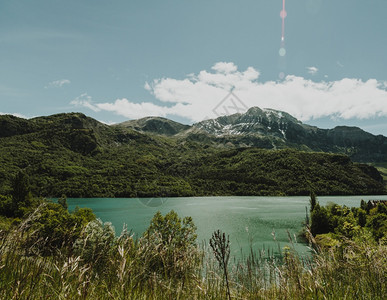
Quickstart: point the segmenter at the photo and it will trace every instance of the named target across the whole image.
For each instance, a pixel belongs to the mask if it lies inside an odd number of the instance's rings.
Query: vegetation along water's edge
[[[290,146],[274,135],[270,137],[254,136],[254,143],[250,145],[230,137],[219,138],[179,126],[173,136],[143,132],[122,126],[107,126],[81,114],[62,114],[28,120],[7,116],[0,117],[0,299],[382,299],[386,296],[387,238],[387,211],[385,202],[362,202],[358,209],[332,204],[322,207],[314,195],[348,195],[385,194],[383,138],[379,136],[371,146],[381,148],[376,161],[368,160],[380,169],[364,163],[369,149],[363,139],[359,147],[353,142],[349,148],[340,141],[344,129],[332,132],[321,132],[305,126],[295,127],[297,133],[306,128],[308,134],[333,136],[341,147],[332,146],[330,153],[320,152],[320,144]],[[110,224],[97,219],[90,208],[78,208],[69,213],[65,194],[71,197],[140,197],[222,195],[309,195],[311,190],[311,209],[305,221],[305,236],[310,244],[312,256],[299,256],[290,237],[288,246],[280,250],[280,255],[269,255],[261,249],[251,249],[248,255],[231,265],[229,236],[219,228],[205,246],[198,246],[197,229],[191,217],[180,218],[174,210],[164,215],[159,212],[154,215],[147,229],[138,239],[125,229],[118,237]],[[55,202],[46,200],[47,195],[60,198]],[[210,124],[200,124],[207,131],[213,130]],[[275,145],[274,149],[265,149],[265,145]],[[181,129],[190,131],[182,135]],[[363,138],[372,138],[362,133]]]
[[[196,227],[190,217],[180,218],[173,210],[163,216],[160,212],[155,214],[148,228],[140,238],[135,239],[131,233],[125,230],[117,237],[111,224],[99,221],[90,209],[76,209],[73,213],[68,213],[66,197],[62,197],[56,203],[33,197],[29,188],[27,176],[20,172],[13,182],[11,195],[0,197],[0,299],[194,299],[383,299],[386,293],[387,249],[387,207],[385,201],[362,202],[358,209],[332,204],[322,208],[312,192],[310,203],[311,209],[305,222],[305,234],[311,244],[312,256],[300,257],[293,247],[294,241],[289,237],[289,245],[283,248],[280,256],[267,256],[265,251],[251,248],[250,254],[231,265],[229,237],[221,229],[214,232],[206,247],[199,246],[196,237]]]

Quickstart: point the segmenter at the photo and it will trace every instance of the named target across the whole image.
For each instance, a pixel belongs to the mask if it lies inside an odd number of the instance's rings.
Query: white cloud
[[[144,88],[149,91],[151,91],[151,87],[149,83],[147,81],[144,85]]]
[[[92,98],[87,93],[83,93],[70,102],[70,104],[76,107],[85,107],[90,109],[96,112],[100,111],[100,110],[97,106],[92,103]]]
[[[72,104],[87,107],[96,111],[110,111],[128,118],[138,118],[151,115],[165,116],[174,115],[187,118],[195,122],[218,116],[217,111],[236,112],[235,105],[243,108],[257,106],[263,108],[271,108],[288,112],[297,118],[304,121],[327,116],[347,119],[352,118],[357,118],[361,119],[382,116],[387,116],[387,94],[385,83],[372,79],[365,81],[353,78],[346,78],[335,81],[327,81],[317,82],[293,75],[289,75],[282,81],[273,81],[259,82],[259,72],[250,66],[244,71],[239,71],[233,63],[218,63],[212,68],[213,72],[201,71],[198,75],[192,74],[182,79],[165,78],[154,80],[151,84],[146,83],[145,88],[151,92],[157,100],[165,103],[160,105],[149,102],[136,103],[125,98],[103,103],[93,104],[86,94],[72,101]],[[222,102],[233,88],[233,95]],[[220,105],[226,108],[223,110],[216,109]],[[238,104],[239,98],[242,103]]]
[[[313,66],[311,67],[307,67],[308,73],[312,75],[314,75],[318,72],[318,68],[317,67],[313,67]]]
[[[94,105],[100,110],[109,111],[126,117],[130,119],[139,118],[149,116],[166,116],[169,110],[167,107],[159,106],[149,102],[138,103],[134,103],[124,98],[122,99],[118,99],[112,103],[101,103]]]
[[[103,103],[93,103],[92,99],[93,98],[86,93],[83,93],[70,102],[70,104],[76,107],[85,107],[94,111],[94,112],[107,111],[113,112],[119,115],[124,116],[131,119],[143,117],[148,116],[166,116],[169,111],[167,107],[161,107],[149,102],[138,103],[134,103],[124,98],[122,99],[118,99],[110,104],[109,102]]]
[[[60,88],[65,85],[71,83],[71,81],[67,79],[62,79],[60,80],[56,80],[51,82],[45,87],[46,89],[51,88]]]
[[[213,70],[219,73],[223,73],[225,74],[232,73],[237,71],[237,67],[234,63],[230,62],[231,63],[223,62],[218,62],[212,67],[212,71]]]

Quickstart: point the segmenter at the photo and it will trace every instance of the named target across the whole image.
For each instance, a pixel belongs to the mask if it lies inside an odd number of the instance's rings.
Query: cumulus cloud
[[[139,118],[149,116],[166,116],[170,110],[167,107],[159,106],[149,102],[135,103],[132,102],[127,99],[123,98],[124,99],[118,99],[111,103],[100,103],[95,106],[100,110],[109,111],[128,118],[131,119]]]
[[[82,94],[71,101],[70,104],[76,107],[85,107],[90,109],[94,111],[95,112],[99,112],[100,110],[97,106],[92,103],[92,98],[86,93],[84,93]]]
[[[327,116],[346,119],[353,118],[361,119],[382,116],[387,116],[387,94],[385,82],[380,82],[374,79],[370,79],[366,81],[354,78],[346,78],[335,81],[327,81],[317,82],[294,75],[289,75],[282,81],[273,81],[259,82],[260,72],[251,67],[243,71],[238,70],[237,66],[232,63],[221,62],[214,65],[211,71],[202,70],[197,74],[191,74],[182,79],[164,78],[145,83],[144,88],[154,95],[162,104],[157,104],[150,102],[134,102],[125,98],[107,102],[93,104],[86,94],[72,101],[74,105],[87,107],[96,111],[108,111],[130,118],[138,118],[151,115],[165,116],[174,115],[187,118],[194,122],[219,116],[220,112],[229,113],[241,112],[250,107],[257,106],[263,108],[270,108],[285,111],[303,121]]]
[[[219,73],[223,73],[225,74],[232,73],[237,71],[237,67],[236,65],[232,63],[222,62],[218,62],[212,67],[212,71],[213,70]]]
[[[85,107],[94,111],[94,112],[107,111],[126,117],[130,119],[143,117],[148,116],[165,116],[169,113],[169,109],[166,107],[159,106],[149,102],[138,103],[134,103],[124,98],[122,99],[118,99],[113,102],[98,103],[94,103],[91,96],[86,93],[85,92],[71,101],[70,104],[76,107]]]
[[[318,68],[316,67],[310,66],[312,67],[307,67],[307,70],[309,74],[314,75],[318,72]]]
[[[51,82],[45,87],[46,89],[51,88],[60,88],[65,85],[71,83],[70,80],[66,79],[62,79],[60,80],[56,80]]]

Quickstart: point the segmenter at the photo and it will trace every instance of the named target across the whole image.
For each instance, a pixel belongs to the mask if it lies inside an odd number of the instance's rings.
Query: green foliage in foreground
[[[69,214],[65,197],[60,198],[57,203],[31,198],[27,177],[20,173],[15,179],[11,197],[0,196],[0,255],[0,299],[226,299],[334,299],[382,299],[387,292],[386,277],[387,266],[386,221],[387,210],[384,204],[362,203],[360,208],[347,208],[332,204],[326,208],[320,207],[314,195],[310,198],[313,208],[311,215],[311,227],[314,234],[326,230],[326,234],[317,234],[316,238],[309,237],[317,250],[309,257],[299,257],[292,247],[285,247],[281,257],[269,257],[253,248],[249,256],[230,265],[227,239],[219,231],[215,232],[211,242],[212,252],[205,247],[199,247],[196,240],[196,228],[190,217],[181,219],[173,210],[164,216],[157,212],[145,233],[138,240],[125,230],[117,237],[111,224],[98,221],[90,209],[77,209]],[[9,203],[18,203],[7,209]],[[12,218],[7,218],[4,214],[10,214]]]
[[[24,120],[9,116],[0,116],[0,194],[11,195],[13,178],[22,170],[29,175],[33,195],[45,197],[59,197],[64,194],[70,197],[145,197],[223,195],[307,195],[311,189],[322,195],[384,194],[386,190],[381,177],[374,167],[354,163],[345,155],[305,152],[293,150],[265,150],[257,148],[241,148],[228,150],[211,147],[200,142],[142,134],[129,129],[107,126],[81,114],[60,114],[53,116]]]
[[[230,266],[226,264],[220,266],[211,253],[201,249],[197,246],[195,227],[190,218],[181,219],[173,211],[163,217],[159,212],[153,218],[148,229],[140,239],[136,240],[125,229],[118,238],[110,224],[95,220],[88,222],[77,222],[76,229],[69,234],[64,230],[66,238],[62,244],[53,239],[49,228],[54,229],[58,224],[52,227],[53,223],[63,212],[63,206],[50,203],[41,205],[32,213],[17,225],[11,225],[6,229],[0,231],[0,299],[224,299],[229,292],[231,299],[382,299],[386,295],[387,247],[384,239],[380,239],[379,243],[366,231],[362,231],[353,239],[344,238],[339,246],[320,250],[308,258],[300,258],[290,246],[285,248],[282,257],[278,258],[271,257],[267,258],[263,253],[252,250],[250,256]],[[48,243],[29,244],[31,232],[39,237],[36,241],[48,239]],[[228,285],[225,284],[224,267],[228,268]]]
[[[386,201],[368,201],[368,204],[362,199],[360,208],[353,207],[351,208],[333,203],[328,204],[326,207],[320,206],[318,201],[311,210],[311,222],[310,226],[311,232],[316,238],[320,245],[325,245],[330,246],[339,244],[339,242],[343,237],[348,238],[353,238],[359,235],[362,231],[366,230],[372,234],[373,238],[377,241],[382,240],[387,241],[387,205]]]

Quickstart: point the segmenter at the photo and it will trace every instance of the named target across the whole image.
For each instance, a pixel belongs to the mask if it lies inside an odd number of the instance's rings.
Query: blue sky
[[[231,89],[243,103],[243,107],[259,106],[287,111],[306,123],[328,128],[344,124],[358,126],[372,133],[387,135],[387,17],[387,0],[290,0],[286,1],[285,40],[281,45],[281,18],[282,0],[197,0],[193,1],[177,0],[122,0],[118,1],[88,0],[1,0],[0,5],[0,112],[29,117],[65,112],[80,111],[108,124],[149,115],[159,115],[185,123],[193,123],[209,117],[217,117],[213,110],[228,94]],[[286,50],[286,55],[279,56],[281,46]]]

